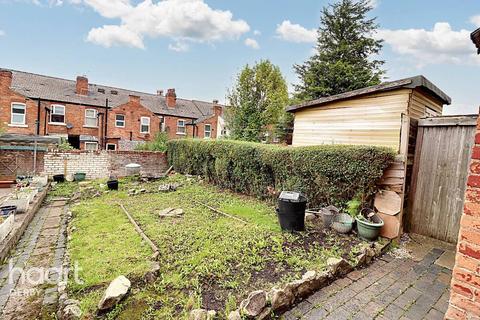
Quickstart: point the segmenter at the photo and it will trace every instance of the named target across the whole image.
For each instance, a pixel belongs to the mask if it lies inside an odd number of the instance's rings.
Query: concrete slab
[[[448,269],[452,271],[455,264],[455,250],[446,250],[435,263],[435,264]]]

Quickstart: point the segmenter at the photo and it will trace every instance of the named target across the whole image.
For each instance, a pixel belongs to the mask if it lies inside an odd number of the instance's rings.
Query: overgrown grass
[[[84,270],[80,274],[85,283],[81,285],[71,285],[70,289],[82,303],[82,308],[86,315],[92,315],[106,284],[121,273],[134,279],[148,269],[150,250],[141,240],[116,204],[123,203],[145,232],[160,249],[161,276],[153,285],[145,286],[137,283],[130,297],[110,314],[109,318],[128,319],[137,318],[150,319],[185,319],[189,310],[200,306],[227,314],[249,291],[261,288],[270,289],[273,285],[298,278],[307,270],[322,270],[328,258],[342,256],[349,259],[355,259],[360,242],[353,238],[324,233],[316,225],[309,225],[308,232],[296,235],[281,233],[272,204],[232,193],[202,183],[195,179],[177,175],[162,181],[141,185],[131,181],[122,181],[120,192],[105,194],[98,198],[84,201],[74,209],[73,226],[77,227],[69,244],[72,261],[78,261]],[[131,188],[158,189],[158,184],[176,182],[183,184],[175,193],[151,193],[128,197],[126,191]],[[184,216],[175,218],[160,218],[157,212],[168,207],[181,208],[185,211]],[[246,224],[213,212],[198,202],[207,204],[244,220]]]

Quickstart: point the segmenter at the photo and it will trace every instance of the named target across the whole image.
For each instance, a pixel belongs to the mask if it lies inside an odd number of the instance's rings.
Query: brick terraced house
[[[79,76],[75,81],[7,69],[0,69],[0,123],[5,129],[6,133],[61,137],[68,141],[75,148],[85,150],[133,150],[138,143],[152,140],[157,132],[167,132],[169,139],[189,137],[202,138],[218,138],[224,131],[223,107],[216,99],[211,103],[177,98],[175,89],[168,89],[165,96],[160,89],[156,95],[89,83],[87,77]]]

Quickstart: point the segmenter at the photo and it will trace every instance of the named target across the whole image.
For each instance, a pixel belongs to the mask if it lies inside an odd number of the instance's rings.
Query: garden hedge
[[[383,172],[394,159],[394,153],[392,149],[368,146],[326,145],[307,147],[287,147],[227,140],[213,140],[209,141],[188,139],[168,141],[168,158],[170,163],[176,171],[184,174],[201,175],[218,186],[262,198],[274,197],[282,190],[302,191],[310,201],[310,207],[327,204],[343,206],[358,194],[362,194],[368,197],[374,193],[376,189],[375,183],[382,176]]]

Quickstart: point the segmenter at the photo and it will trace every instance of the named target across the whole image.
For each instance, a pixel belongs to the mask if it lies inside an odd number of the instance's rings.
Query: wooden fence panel
[[[413,170],[409,216],[408,223],[409,231],[452,243],[456,243],[463,206],[469,162],[474,141],[476,118],[467,116],[463,117],[443,117],[419,121],[417,144]]]

